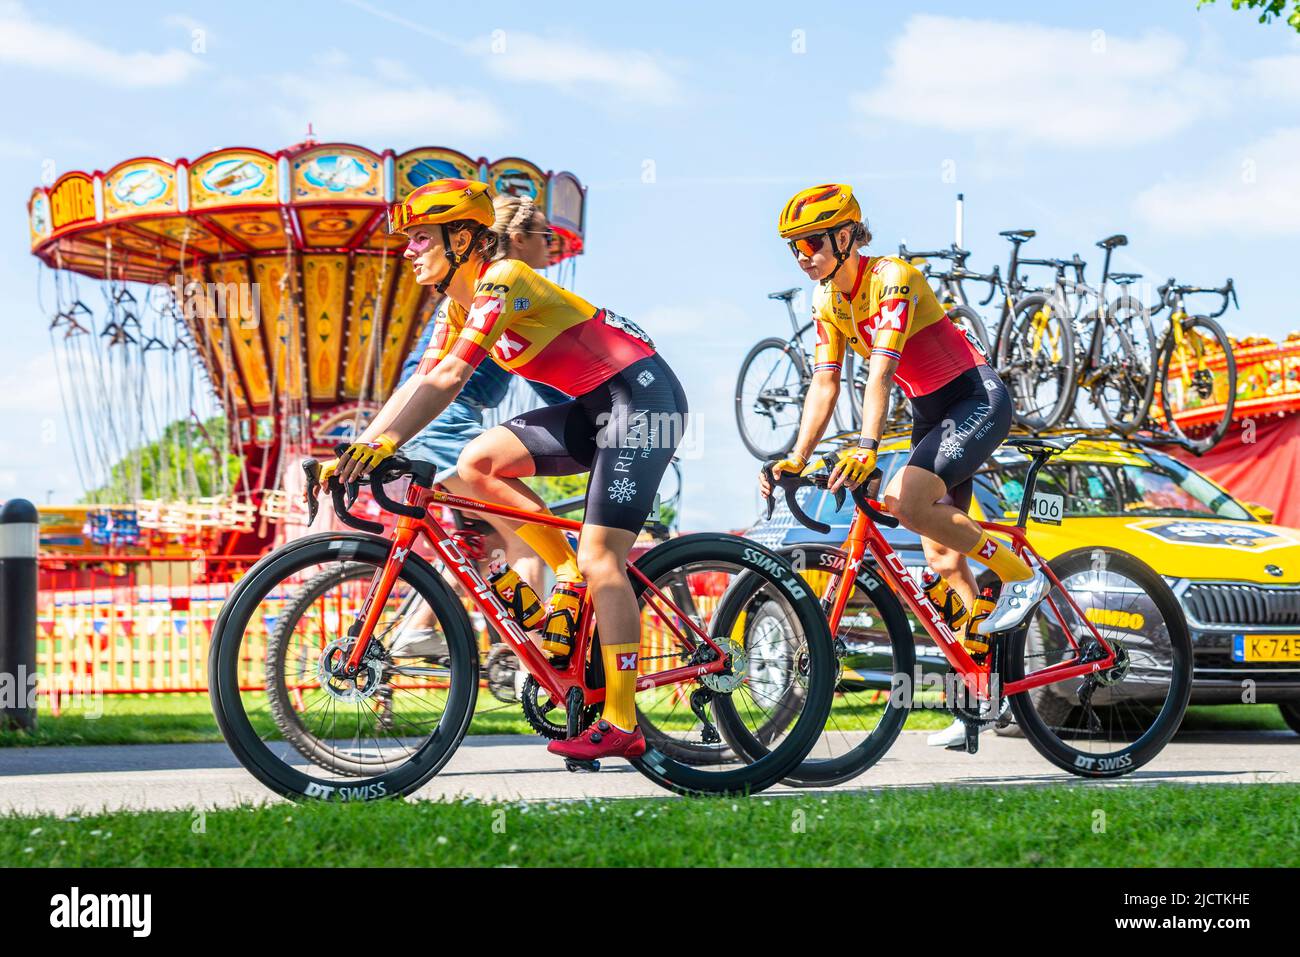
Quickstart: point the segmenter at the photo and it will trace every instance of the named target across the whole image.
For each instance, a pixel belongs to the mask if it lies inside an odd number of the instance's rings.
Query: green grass
[[[222,738],[213,717],[207,694],[173,694],[169,695],[105,695],[95,709],[65,708],[57,718],[44,706],[39,710],[35,734],[12,730],[0,730],[0,746],[95,745],[220,742]],[[1182,731],[1258,730],[1287,730],[1275,706],[1269,705],[1228,705],[1189,707]],[[517,705],[506,705],[482,690],[468,734],[532,734]],[[952,718],[944,711],[932,709],[913,711],[904,727],[909,730],[936,730],[947,726]],[[860,695],[852,705],[841,702],[837,716],[840,729],[848,726],[843,715],[852,713],[873,726],[880,707],[863,706]],[[258,721],[268,735],[273,730],[268,717]]]
[[[1065,785],[1011,789],[947,788],[729,799],[648,799],[537,804],[386,802],[367,805],[277,805],[207,812],[116,813],[78,818],[14,817],[0,819],[0,863],[32,866],[285,867],[334,865],[439,866],[749,866],[782,865],[843,866],[1288,866],[1294,863],[1288,849],[1300,845],[1300,785],[1142,786]]]

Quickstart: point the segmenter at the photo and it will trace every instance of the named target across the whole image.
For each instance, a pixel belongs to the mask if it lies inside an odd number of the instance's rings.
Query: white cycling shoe
[[[955,719],[948,728],[927,736],[927,745],[931,747],[941,747],[954,750],[965,750],[965,723],[960,719]],[[1003,727],[1010,723],[1009,710],[1009,699],[1003,697],[996,722],[980,725],[977,729],[977,734],[992,726]],[[992,703],[984,700],[981,704],[980,712],[983,719],[988,721],[992,711]]]
[[[1041,568],[1034,568],[1032,577],[1028,579],[1003,583],[1000,594],[992,611],[979,622],[978,634],[985,636],[1009,630],[1021,624],[1049,591],[1051,582]]]
[[[927,745],[931,747],[956,748],[965,748],[965,725],[963,721],[956,718],[949,727],[941,731],[933,733],[927,737]]]

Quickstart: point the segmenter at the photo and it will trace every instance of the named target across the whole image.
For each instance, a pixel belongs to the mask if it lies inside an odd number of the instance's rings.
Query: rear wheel
[[[1185,618],[1170,588],[1150,568],[1123,552],[1097,549],[1057,559],[1050,564],[1062,586],[1052,589],[1025,626],[1007,635],[1004,679],[1007,685],[1055,665],[1084,663],[1105,653],[1077,612],[1062,597],[1063,588],[1118,658],[1112,667],[1011,695],[1010,704],[1018,726],[1041,754],[1058,767],[1084,777],[1114,777],[1129,773],[1154,758],[1177,730],[1187,706],[1191,688],[1191,646]]]
[[[805,396],[810,375],[803,356],[795,345],[785,340],[771,336],[758,342],[743,360],[735,392],[736,419],[742,442],[755,458],[766,461],[783,456],[792,448],[797,436]]]
[[[833,643],[815,596],[784,560],[773,552],[738,536],[705,534],[676,538],[647,552],[635,565],[649,583],[634,576],[633,586],[643,609],[637,711],[649,750],[631,763],[663,787],[685,794],[737,794],[758,792],[781,780],[802,761],[824,727],[830,710],[836,670]],[[683,682],[653,686],[646,682],[660,672],[714,661],[715,652],[650,588],[652,584],[727,653],[724,671]],[[746,624],[762,618],[780,625],[747,632]]]

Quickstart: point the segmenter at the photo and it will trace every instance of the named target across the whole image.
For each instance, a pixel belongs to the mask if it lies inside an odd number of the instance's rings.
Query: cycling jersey
[[[499,365],[528,379],[545,383],[576,397],[590,391],[633,363],[656,353],[652,341],[633,323],[607,310],[600,309],[541,276],[520,260],[499,260],[482,266],[470,310],[453,301],[438,326],[417,371],[430,372],[446,355],[453,355],[477,367],[490,352]]]
[[[829,283],[820,284],[814,294],[813,313],[818,338],[813,371],[841,368],[846,345],[865,358],[877,351],[899,360],[894,377],[910,399],[938,390],[968,370],[986,363],[983,357],[946,314],[921,272],[909,263],[895,257],[861,257],[851,294],[843,295]]]

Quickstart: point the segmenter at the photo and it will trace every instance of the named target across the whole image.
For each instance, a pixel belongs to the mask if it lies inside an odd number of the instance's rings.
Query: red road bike
[[[435,466],[394,455],[366,479],[376,504],[399,517],[393,530],[350,513],[359,488],[328,483],[336,515],[357,533],[320,533],[298,539],[265,556],[233,589],[215,625],[209,660],[211,699],[222,732],[239,761],[269,788],[290,799],[365,800],[409,794],[430,780],[448,762],[470,726],[479,689],[479,656],[469,612],[447,581],[459,581],[472,609],[511,647],[528,673],[521,707],[537,733],[553,738],[574,736],[595,720],[605,699],[598,626],[589,599],[582,608],[574,650],[564,661],[550,661],[509,613],[470,559],[429,510],[434,506],[502,516],[579,532],[580,522],[462,497],[432,487]],[[695,533],[658,544],[626,567],[643,612],[636,708],[649,750],[631,763],[655,782],[678,793],[753,793],[779,781],[799,765],[826,724],[835,681],[835,656],[828,626],[812,590],[778,554],[737,536]],[[329,569],[370,567],[365,589],[317,595],[311,603],[321,614],[302,615],[292,628],[276,627],[276,615]],[[414,603],[412,592],[431,608],[442,641],[438,655],[422,658],[394,657],[391,642]],[[758,612],[782,622],[780,639],[746,644],[737,639]],[[315,518],[318,464],[308,460],[309,510]],[[407,476],[410,481],[402,502],[391,499],[383,486]],[[440,570],[415,550],[420,540],[431,546]]]
[[[1084,777],[1112,777],[1130,773],[1155,757],[1179,727],[1189,699],[1192,673],[1190,639],[1184,615],[1168,585],[1151,569],[1125,553],[1105,548],[1083,548],[1046,563],[1034,550],[1026,535],[1038,474],[1051,456],[1069,449],[1072,439],[1022,439],[1007,443],[1031,459],[1015,526],[983,521],[984,529],[1007,540],[1028,565],[1043,568],[1054,586],[1035,612],[1018,628],[991,637],[990,653],[974,661],[879,528],[899,525],[867,491],[881,476],[853,491],[856,511],[844,546],[805,544],[781,550],[820,592],[835,640],[838,663],[836,696],[825,731],[790,781],[807,785],[828,785],[851,779],[879,761],[897,737],[912,707],[945,706],[966,724],[966,750],[976,751],[979,730],[996,722],[1007,699],[1019,732],[1054,765]],[[796,520],[825,535],[831,528],[805,513],[795,493],[804,486],[826,488],[826,472],[802,477],[784,475],[776,482]],[[912,622],[936,644],[952,670],[942,682],[916,668],[916,642]]]

